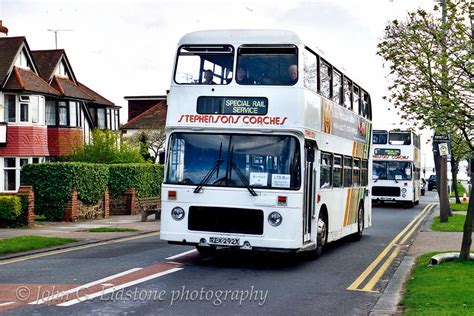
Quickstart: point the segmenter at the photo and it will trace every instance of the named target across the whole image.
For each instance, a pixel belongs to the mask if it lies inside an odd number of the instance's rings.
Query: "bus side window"
[[[320,59],[321,60],[320,67],[320,91],[321,95],[327,98],[331,98],[331,87],[332,83],[331,76],[331,70],[329,64],[328,64]]]
[[[338,155],[334,155],[334,159],[333,176],[333,187],[336,188],[342,187],[342,162],[342,156]]]
[[[354,158],[353,161],[353,171],[352,186],[359,186],[360,184],[360,159],[356,158]]]
[[[366,159],[362,160],[362,173],[361,186],[367,186],[368,184],[368,160],[364,160]]]
[[[360,97],[359,92],[360,94],[360,90],[358,86],[354,84],[353,87],[353,102],[354,112],[358,113],[359,115],[363,115],[361,106]]]
[[[344,167],[343,165],[344,170],[344,174],[343,178],[344,183],[344,187],[351,187],[352,183],[352,157],[344,157]]]
[[[332,177],[332,155],[327,153],[321,153],[321,157],[320,178],[320,188],[329,188],[331,187]]]
[[[353,109],[352,104],[352,84],[350,80],[348,78],[344,77],[344,84],[343,88],[344,94],[344,107],[351,110]]]
[[[361,104],[361,108],[362,112],[359,114],[361,115],[365,118],[369,119],[369,100],[368,95],[365,91],[361,90],[361,98],[360,102]]]
[[[341,105],[343,100],[342,81],[342,76],[340,72],[334,71],[333,76],[333,99],[336,103]]]
[[[316,55],[307,49],[305,49],[304,54],[304,86],[309,89],[316,92],[317,86],[317,59]]]

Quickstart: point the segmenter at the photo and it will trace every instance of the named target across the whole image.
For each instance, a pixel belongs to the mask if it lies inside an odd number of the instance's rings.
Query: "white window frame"
[[[2,170],[1,169],[0,176],[0,184],[1,192],[17,192],[19,188],[20,184],[20,179],[22,166],[21,168],[20,164],[22,160],[27,160],[27,164],[29,164],[33,163],[33,158],[38,158],[38,163],[42,163],[45,161],[45,157],[0,157],[0,161]],[[6,180],[5,173],[8,170],[15,170],[15,190],[7,190],[5,180]],[[13,167],[5,167],[5,159],[7,159],[10,158],[15,159],[15,166]]]

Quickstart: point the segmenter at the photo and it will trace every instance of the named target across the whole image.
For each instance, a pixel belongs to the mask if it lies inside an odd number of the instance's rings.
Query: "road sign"
[[[440,143],[438,144],[439,152],[440,156],[449,156],[449,148],[448,143]]]
[[[450,142],[450,139],[449,134],[435,134],[433,137],[434,142]]]

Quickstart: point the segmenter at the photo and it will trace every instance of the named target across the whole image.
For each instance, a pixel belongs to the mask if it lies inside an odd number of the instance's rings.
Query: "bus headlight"
[[[268,219],[269,224],[275,227],[280,225],[282,221],[282,217],[280,213],[276,212],[273,212],[269,214]]]
[[[401,191],[402,193],[406,193],[407,191],[407,189],[406,188],[402,188]]]
[[[175,220],[179,221],[183,219],[185,215],[185,211],[180,207],[176,207],[172,209],[171,214],[172,218]]]
[[[404,194],[403,192],[402,197],[405,198],[406,196],[405,192]]]

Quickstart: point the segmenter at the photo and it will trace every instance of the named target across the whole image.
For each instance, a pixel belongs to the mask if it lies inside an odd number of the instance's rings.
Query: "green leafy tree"
[[[160,149],[164,148],[166,138],[164,126],[161,126],[155,129],[144,129],[135,133],[130,137],[126,139],[133,146],[139,146],[141,153],[145,160],[150,160],[154,163],[157,161],[159,154]]]
[[[98,163],[110,164],[117,163],[141,163],[145,162],[140,152],[140,148],[126,142],[121,142],[120,132],[107,130],[94,130],[92,133],[92,139],[90,143],[75,148],[72,155],[63,158],[67,161]]]
[[[468,0],[442,0],[443,14],[439,15],[440,9],[436,4],[433,13],[420,9],[415,12],[409,13],[405,21],[394,20],[386,26],[383,40],[378,45],[377,54],[387,62],[389,68],[390,92],[386,99],[394,105],[404,119],[412,122],[416,125],[433,129],[438,132],[460,135],[463,142],[470,152],[474,151],[474,114],[473,72],[472,68],[474,51],[473,44],[474,31],[473,27],[474,7]],[[471,235],[474,223],[474,201],[472,188],[471,197],[466,218],[461,249],[461,258],[468,259],[472,239]]]

